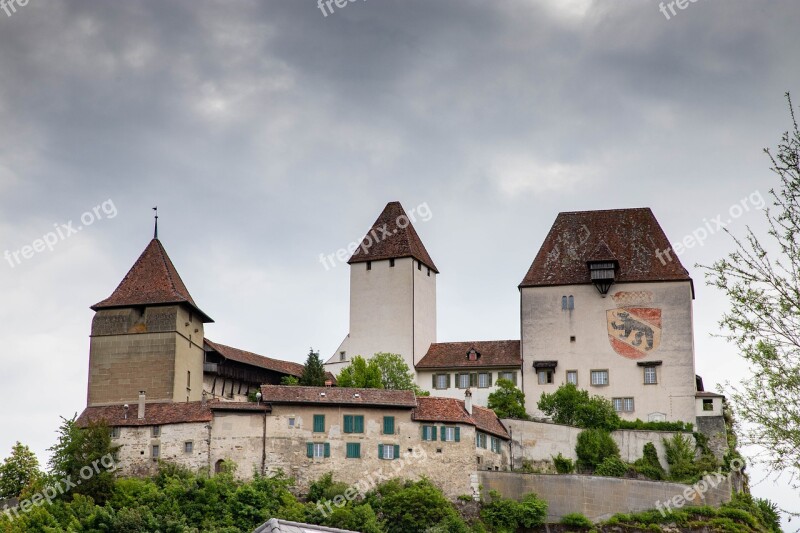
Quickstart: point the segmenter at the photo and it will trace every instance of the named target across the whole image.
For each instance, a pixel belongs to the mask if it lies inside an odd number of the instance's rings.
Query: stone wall
[[[666,502],[685,501],[687,506],[711,505],[716,506],[731,500],[731,481],[727,478],[719,478],[717,487],[709,487],[703,498],[689,486],[675,483],[576,475],[525,474],[496,472],[479,472],[478,477],[486,498],[490,490],[495,490],[505,497],[519,499],[526,494],[534,493],[548,502],[548,521],[556,522],[567,513],[581,513],[593,521],[605,520],[616,513],[627,513],[662,508],[668,513]]]
[[[159,459],[184,466],[194,471],[208,469],[208,430],[205,423],[185,423],[160,426],[160,435],[153,438],[153,426],[121,427],[119,437],[113,439],[113,444],[120,446],[118,454],[119,471],[122,476],[141,476],[152,475],[156,473],[158,465],[152,454],[154,445],[159,445]],[[192,453],[186,453],[185,447],[186,442],[192,442]]]
[[[578,436],[582,430],[575,427],[551,423],[503,419],[502,422],[512,435],[512,461],[514,470],[521,469],[525,460],[541,467],[546,462],[552,462],[552,457],[560,453],[565,457],[575,460],[577,457],[575,451]],[[663,467],[668,468],[662,438],[671,439],[676,432],[641,431],[637,430],[619,430],[612,432],[612,436],[619,447],[621,459],[626,462],[633,462],[642,457],[644,444],[651,441],[655,446]],[[694,437],[690,434],[683,434],[693,441]]]
[[[697,431],[705,436],[708,440],[708,446],[718,460],[722,460],[723,457],[728,450],[727,435],[727,430],[724,418],[723,416],[698,416],[696,420],[697,427]]]

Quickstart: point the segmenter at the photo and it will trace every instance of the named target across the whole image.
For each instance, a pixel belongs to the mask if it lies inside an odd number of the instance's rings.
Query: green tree
[[[539,409],[557,423],[584,428],[599,428],[612,431],[618,427],[620,420],[609,400],[600,396],[590,396],[588,391],[578,389],[573,383],[568,383],[561,386],[551,394],[543,393],[537,405]]]
[[[42,477],[42,474],[38,460],[29,447],[17,442],[12,448],[11,455],[5,459],[0,468],[0,499],[4,499],[18,497],[28,485]]]
[[[525,420],[529,418],[525,410],[525,394],[515,386],[512,381],[504,379],[498,379],[496,383],[497,390],[489,395],[488,400],[488,407],[496,412],[498,417],[503,418],[513,418]]]
[[[49,465],[51,474],[59,479],[68,478],[78,485],[71,489],[72,494],[82,494],[88,496],[102,506],[111,495],[114,484],[114,469],[113,457],[119,448],[113,445],[109,428],[104,423],[91,423],[85,428],[79,428],[75,422],[75,417],[68,419],[62,417],[62,424],[58,431],[59,435],[57,443],[49,449],[52,453]]]
[[[381,373],[374,359],[367,361],[362,356],[355,356],[350,365],[344,368],[337,377],[337,386],[342,387],[365,388],[384,388],[381,377]]]
[[[735,344],[751,370],[751,374],[737,386],[728,385],[731,391],[729,397],[738,416],[745,423],[739,428],[744,443],[760,447],[766,453],[760,454],[767,466],[777,472],[789,472],[795,488],[800,486],[800,350],[800,132],[789,93],[786,93],[793,128],[783,134],[776,150],[764,149],[771,163],[770,170],[779,178],[779,187],[769,191],[773,208],[765,208],[766,235],[753,231],[749,226],[743,238],[733,236],[735,250],[711,266],[705,266],[707,283],[721,290],[729,300],[730,308],[721,321],[723,337]],[[765,202],[758,191],[749,197],[756,208],[763,207]],[[754,195],[760,200],[761,206],[754,201]]]
[[[416,386],[413,373],[410,371],[409,367],[401,355],[381,352],[375,354],[370,361],[375,364],[380,374],[380,379],[385,389],[404,390],[414,390]]]
[[[588,470],[593,470],[599,466],[606,458],[620,458],[619,448],[608,431],[601,429],[584,429],[578,436],[576,447],[576,454],[578,458],[578,465],[581,469]]]
[[[298,377],[294,376],[286,375],[288,376],[283,376],[281,379],[281,385],[292,386],[294,386],[299,385],[300,381]]]
[[[325,386],[326,377],[324,368],[318,352],[315,352],[312,347],[309,353],[301,376],[299,380],[299,385],[320,387]]]

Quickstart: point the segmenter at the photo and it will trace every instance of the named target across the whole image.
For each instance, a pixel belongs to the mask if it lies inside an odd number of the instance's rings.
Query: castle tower
[[[562,384],[571,382],[595,395],[606,396],[622,418],[633,420],[695,422],[695,373],[692,306],[694,294],[691,277],[671,248],[668,240],[650,208],[563,213],[559,214],[520,286],[522,330],[523,380],[527,412],[541,416],[535,405],[543,392],[552,393]]]
[[[147,401],[172,402],[198,401],[202,399],[204,354],[203,350],[204,324],[214,321],[197,307],[160,241],[155,237],[149,244],[111,296],[91,307],[96,312],[92,324],[90,347],[88,406],[126,403],[136,404],[140,391],[146,391]]]
[[[377,352],[388,352],[402,355],[411,370],[436,340],[436,278],[438,271],[412,224],[420,214],[407,214],[399,202],[390,202],[386,206],[348,262],[350,266],[350,331],[338,349],[326,363],[326,370],[336,374],[358,354],[369,360]]]

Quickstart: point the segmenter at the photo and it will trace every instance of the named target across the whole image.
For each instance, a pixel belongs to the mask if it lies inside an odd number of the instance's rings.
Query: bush
[[[575,467],[574,461],[570,459],[565,457],[560,453],[558,455],[553,457],[553,460],[556,471],[560,474],[568,474],[573,472]]]
[[[672,439],[662,439],[665,447],[665,452],[667,461],[670,467],[669,479],[676,481],[692,482],[696,478],[699,473],[698,467],[695,463],[695,451],[690,439],[680,434],[676,434]]]
[[[633,467],[636,472],[652,480],[663,480],[666,476],[665,471],[659,460],[655,446],[652,442],[649,442],[644,445],[643,452],[643,457],[634,462]]]
[[[627,465],[618,458],[616,457],[606,457],[597,467],[594,474],[599,476],[618,477],[622,477],[627,473],[628,469]]]
[[[694,427],[692,423],[687,423],[680,421],[669,422],[667,421],[661,421],[655,422],[653,421],[645,422],[637,418],[635,421],[620,420],[618,427],[618,429],[635,430],[663,431],[680,432],[692,432]]]
[[[588,429],[581,432],[578,436],[576,448],[576,453],[578,457],[578,468],[593,470],[603,462],[606,458],[611,457],[619,458],[619,451],[618,447],[612,438],[609,432],[599,429]]]
[[[505,379],[498,379],[496,383],[496,390],[489,395],[487,404],[488,408],[493,410],[499,418],[511,418],[525,420],[530,419],[525,410],[525,395],[512,381]]]
[[[584,528],[588,529],[592,527],[593,523],[581,513],[570,513],[563,516],[560,522],[561,524],[569,527]]]
[[[496,491],[490,491],[490,503],[485,503],[480,514],[482,520],[494,531],[498,533],[514,533],[519,527],[531,528],[543,525],[547,512],[547,503],[539,498],[534,494],[528,494],[519,502],[512,499],[504,498]]]
[[[568,383],[561,386],[552,394],[543,393],[537,405],[539,409],[557,423],[590,429],[604,429],[611,432],[619,426],[620,420],[609,400],[600,396],[590,396],[588,391],[578,389],[574,384]]]
[[[446,525],[446,531],[466,531],[466,526],[453,505],[444,495],[440,489],[435,486],[426,478],[416,482],[392,480],[378,487],[375,494],[368,495],[367,502],[371,504],[373,508],[385,521],[386,533],[402,533],[424,531],[433,525]]]

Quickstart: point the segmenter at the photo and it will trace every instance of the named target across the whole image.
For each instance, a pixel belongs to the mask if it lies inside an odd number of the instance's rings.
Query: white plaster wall
[[[437,315],[436,310],[436,273],[423,264],[419,269],[419,261],[413,261],[414,275],[414,323],[413,327],[414,343],[414,353],[409,368],[414,372],[414,365],[424,357],[432,343],[436,342]]]
[[[416,382],[419,387],[430,392],[431,396],[452,398],[463,400],[466,389],[462,389],[455,386],[457,382],[455,376],[458,373],[480,373],[484,371],[477,368],[459,371],[453,369],[445,371],[433,371],[425,370],[417,371]],[[492,386],[484,388],[476,387],[470,387],[474,404],[486,407],[488,404],[488,396],[493,392],[497,390],[496,383],[500,372],[517,372],[518,387],[521,385],[521,378],[520,367],[514,368],[486,370],[485,373],[492,373]],[[436,389],[432,387],[432,376],[436,374],[450,374],[450,379],[451,387],[447,389]]]
[[[619,413],[622,418],[647,420],[652,413],[665,413],[666,419],[693,422],[695,414],[695,379],[691,288],[689,282],[660,282],[613,284],[607,297],[603,299],[592,285],[522,288],[521,294],[522,337],[524,384],[527,412],[541,417],[536,405],[542,392],[552,392],[565,383],[567,370],[578,370],[578,386],[605,397],[634,397],[634,413]],[[662,331],[660,345],[641,359],[633,360],[620,355],[612,348],[608,337],[606,311],[626,306],[662,308]],[[539,385],[533,366],[534,360],[558,360],[553,384]],[[658,385],[643,385],[643,368],[636,365],[638,361],[657,361],[664,361],[658,368]],[[590,386],[590,372],[594,369],[609,369],[609,386]],[[562,295],[574,295],[576,308],[572,311],[562,311]],[[612,295],[630,293],[615,301]]]
[[[723,409],[722,398],[715,397],[711,398],[704,398],[696,398],[696,417],[702,417],[723,416]],[[713,401],[713,405],[714,409],[710,411],[703,411],[703,399],[710,399]]]

